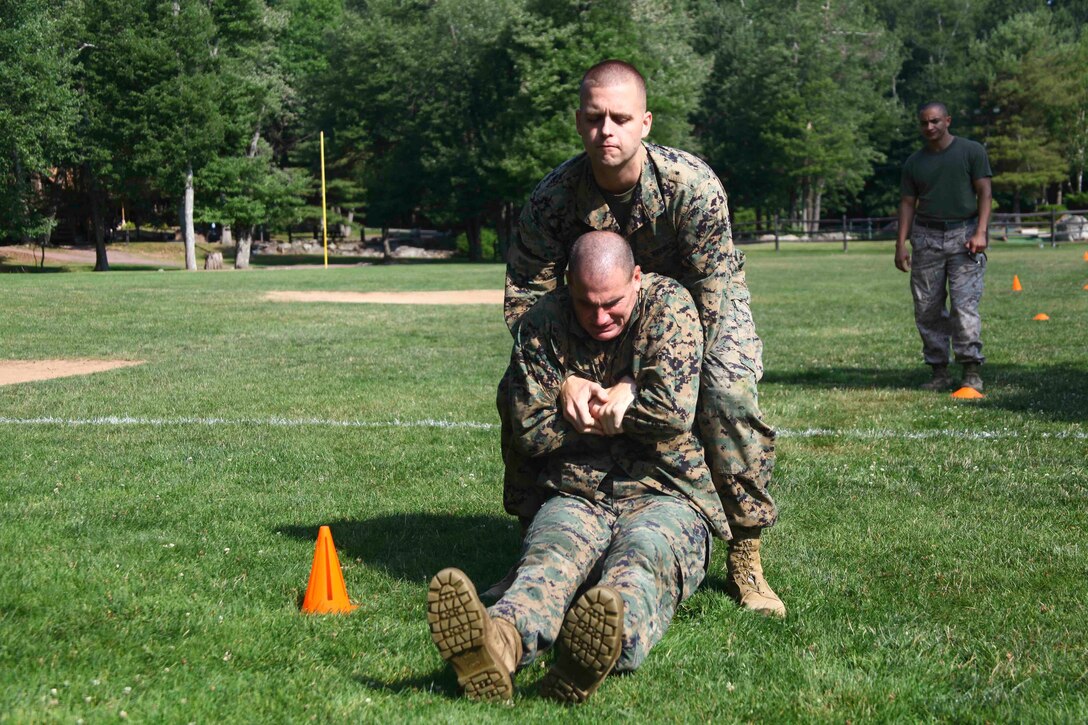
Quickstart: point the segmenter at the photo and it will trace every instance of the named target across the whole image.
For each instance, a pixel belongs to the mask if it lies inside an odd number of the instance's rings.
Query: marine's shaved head
[[[573,309],[579,324],[589,335],[599,341],[608,341],[620,335],[630,321],[642,284],[641,270],[634,262],[630,245],[621,235],[608,231],[593,231],[580,236],[574,243],[568,263],[568,283]]]
[[[610,231],[591,231],[579,237],[573,245],[568,263],[568,271],[572,278],[584,284],[595,284],[610,277],[617,271],[622,271],[625,280],[630,279],[633,273],[635,265],[631,248],[626,239],[617,233]]]
[[[609,59],[596,64],[585,73],[580,84],[580,101],[584,103],[586,90],[592,87],[605,87],[633,83],[637,88],[643,109],[645,109],[646,97],[646,86],[644,77],[632,64],[616,59]]]

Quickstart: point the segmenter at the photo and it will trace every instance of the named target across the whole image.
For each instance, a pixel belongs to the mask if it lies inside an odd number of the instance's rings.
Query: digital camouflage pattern
[[[630,320],[618,338],[601,342],[586,333],[577,321],[568,287],[563,287],[545,296],[524,316],[515,331],[515,339],[506,381],[506,400],[499,405],[505,431],[503,456],[513,452],[534,462],[535,477],[531,483],[533,512],[540,501],[558,490],[593,501],[626,497],[631,489],[645,489],[683,496],[705,517],[717,536],[730,538],[729,527],[704,458],[703,447],[693,433],[703,355],[702,328],[691,295],[672,278],[645,273]],[[615,437],[578,433],[558,410],[557,395],[564,378],[575,374],[610,388],[628,374],[635,379],[638,393],[623,417],[623,433]],[[519,513],[525,499],[505,500],[508,510]],[[521,488],[506,492],[520,495]]]
[[[522,667],[530,665],[538,654],[550,648],[559,634],[564,615],[583,585],[606,585],[617,589],[624,602],[623,646],[616,671],[634,671],[666,631],[679,603],[692,594],[702,581],[710,554],[711,541],[705,522],[693,508],[681,498],[643,490],[627,497],[592,501],[577,496],[555,495],[542,506],[525,536],[515,581],[502,598],[488,610],[490,615],[513,623],[522,637]]]
[[[983,290],[986,261],[985,253],[969,254],[965,244],[977,229],[973,224],[947,231],[914,225],[911,234],[911,285],[916,325],[922,339],[924,361],[928,364],[948,364],[950,342],[957,363],[982,363],[981,320],[978,309]],[[946,308],[946,298],[950,298],[950,305]]]
[[[593,177],[589,161],[584,153],[559,166],[538,185],[522,212],[518,230],[508,253],[505,311],[507,324],[516,335],[517,323],[543,294],[562,287],[570,247],[581,234],[596,229],[620,232],[631,244],[636,263],[646,272],[655,272],[676,279],[690,292],[702,325],[706,353],[698,404],[698,432],[704,443],[711,473],[729,521],[736,526],[763,527],[774,524],[778,511],[768,491],[774,464],[774,431],[764,422],[758,406],[757,381],[762,375],[762,344],[755,331],[743,269],[743,254],[733,248],[726,194],[714,172],[695,156],[671,148],[645,143],[647,155],[626,229],[620,230]],[[508,511],[527,522],[543,500],[533,485],[538,476],[537,464],[512,447],[508,416],[504,408],[509,392],[509,371],[499,386],[499,403],[505,463],[504,500]]]

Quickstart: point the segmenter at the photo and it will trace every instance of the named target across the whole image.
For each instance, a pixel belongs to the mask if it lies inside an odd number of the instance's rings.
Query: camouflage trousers
[[[649,494],[593,503],[580,497],[559,494],[545,502],[530,525],[523,542],[516,579],[500,600],[488,610],[491,616],[512,622],[522,636],[523,656],[519,666],[524,667],[553,645],[560,631],[564,615],[581,588],[599,584],[614,587],[622,597],[625,606],[622,652],[615,670],[628,672],[637,668],[666,631],[679,603],[692,594],[703,580],[710,555],[711,539],[707,526],[694,508],[680,498],[662,494]]]
[[[726,332],[704,356],[697,413],[697,434],[704,447],[708,465],[730,526],[760,529],[774,524],[779,513],[769,491],[775,459],[775,431],[763,420],[758,403],[757,381],[762,377],[762,343],[755,331],[745,288],[744,295],[731,301],[730,317],[721,327]],[[511,440],[508,370],[499,385],[497,403],[501,424],[501,448],[505,466],[503,500],[506,511],[519,517],[525,527],[549,492],[537,486],[540,464],[514,450]]]
[[[924,361],[928,364],[948,364],[950,343],[957,363],[982,363],[981,321],[978,309],[983,290],[986,261],[985,253],[969,254],[964,244],[975,233],[975,226],[971,225],[948,231],[927,228],[915,224],[912,230],[911,286],[916,325],[922,339]]]
[[[775,462],[775,432],[763,419],[758,403],[757,381],[762,377],[762,342],[756,333],[746,295],[732,300],[728,313],[732,317],[722,325],[723,335],[704,355],[697,412],[697,434],[703,445],[708,466],[728,521],[736,536],[738,527],[759,529],[773,525],[777,519],[777,507],[768,490]]]

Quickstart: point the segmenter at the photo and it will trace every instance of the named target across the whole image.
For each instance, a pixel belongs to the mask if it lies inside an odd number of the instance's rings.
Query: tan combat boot
[[[474,700],[507,701],[513,698],[512,675],[521,658],[521,638],[513,623],[500,619],[492,619],[481,602],[471,581],[464,573],[455,568],[447,568],[435,575],[429,586],[427,618],[432,638],[442,658],[451,664],[467,697]]]
[[[568,704],[582,703],[597,690],[615,665],[622,651],[624,604],[620,594],[612,587],[598,586],[589,590],[577,600],[566,613],[557,643],[555,661],[541,682],[540,691],[542,696]]]
[[[786,613],[785,605],[771,588],[764,578],[760,558],[760,538],[740,538],[730,541],[727,568],[727,591],[742,607],[765,615],[784,618]]]

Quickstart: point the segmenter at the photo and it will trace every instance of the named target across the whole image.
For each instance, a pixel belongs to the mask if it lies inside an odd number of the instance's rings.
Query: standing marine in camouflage
[[[560,285],[572,242],[589,230],[613,230],[628,239],[640,268],[678,280],[692,295],[702,324],[705,343],[696,427],[734,537],[729,547],[727,587],[743,608],[783,617],[786,607],[764,579],[760,557],[760,530],[775,523],[778,511],[768,491],[774,460],[774,431],[764,421],[758,405],[757,382],[762,375],[762,344],[755,331],[743,269],[743,254],[732,245],[726,194],[718,178],[706,164],[684,151],[643,142],[651,129],[652,115],[646,109],[645,83],[637,68],[615,59],[593,66],[582,79],[576,124],[586,152],[560,165],[539,184],[525,207],[508,255],[505,309],[507,323],[515,335],[520,319],[539,297]],[[509,440],[512,421],[504,419],[505,509],[527,523],[540,503],[532,485],[535,463],[520,456]],[[565,419],[579,431],[591,428],[590,385],[576,371],[563,382],[559,403]]]
[[[981,392],[983,387],[980,371],[982,363],[981,321],[978,310],[984,284],[988,224],[991,212],[991,170],[985,149],[975,141],[953,136],[948,130],[952,119],[943,103],[928,103],[919,109],[919,126],[927,146],[911,155],[903,166],[895,263],[899,270],[910,273],[916,325],[923,342],[923,359],[932,368],[932,378],[921,386],[927,390],[945,390],[953,385],[948,370],[950,342],[957,363],[963,366],[962,385]],[[913,255],[906,245],[909,234]]]
[[[506,386],[512,444],[520,454],[538,463],[532,485],[542,501],[525,535],[514,581],[496,604],[486,610],[467,575],[456,569],[444,569],[432,579],[427,600],[430,631],[442,657],[451,663],[468,698],[506,701],[513,696],[513,674],[555,643],[557,654],[541,685],[544,696],[570,703],[582,702],[597,689],[610,671],[634,671],[664,634],[680,602],[692,594],[704,578],[711,551],[711,535],[727,539],[731,534],[698,439],[693,434],[703,355],[703,328],[691,294],[672,278],[640,272],[625,239],[612,232],[592,232],[577,239],[571,252],[567,286],[548,293],[524,314],[517,328]],[[579,431],[560,412],[556,402],[562,382],[570,375],[579,375],[591,383],[593,426]]]

